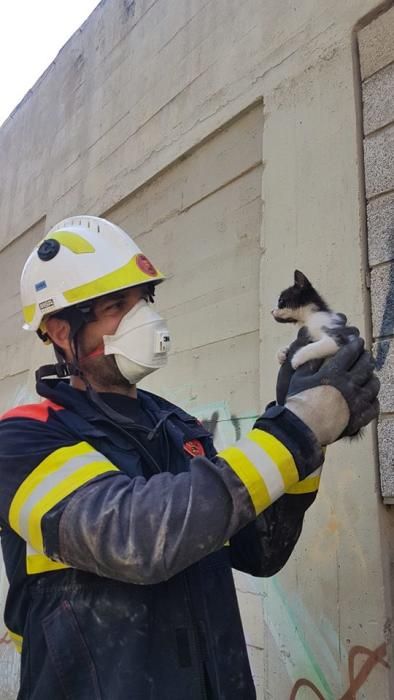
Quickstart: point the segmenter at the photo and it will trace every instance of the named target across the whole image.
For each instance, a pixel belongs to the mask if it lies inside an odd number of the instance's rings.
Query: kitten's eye
[[[280,298],[278,302],[278,308],[280,309],[285,307],[285,305],[284,300]]]

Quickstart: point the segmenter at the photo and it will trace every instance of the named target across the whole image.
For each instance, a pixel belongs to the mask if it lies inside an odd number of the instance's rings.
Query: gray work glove
[[[297,351],[311,342],[306,327],[302,327],[299,331],[297,337],[289,347],[286,361],[282,364],[278,373],[276,388],[276,400],[278,405],[285,405],[290,382],[295,370],[291,367],[291,360]],[[346,326],[347,318],[344,314],[338,313],[337,316],[341,318],[343,322],[342,326],[337,326],[335,332],[336,337],[340,345],[345,345],[350,340],[359,336],[359,329],[354,326]]]
[[[341,347],[335,355],[325,360],[316,360],[306,363],[294,371],[290,379],[285,406],[302,420],[313,432],[321,445],[327,445],[344,436],[353,436],[364,426],[378,416],[379,404],[377,397],[381,383],[373,372],[374,362],[369,352],[364,350],[364,340],[357,337]]]

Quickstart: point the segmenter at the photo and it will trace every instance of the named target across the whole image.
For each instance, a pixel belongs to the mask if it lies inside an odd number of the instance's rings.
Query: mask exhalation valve
[[[154,350],[155,354],[167,354],[170,350],[170,345],[171,341],[168,332],[158,331],[156,334]]]

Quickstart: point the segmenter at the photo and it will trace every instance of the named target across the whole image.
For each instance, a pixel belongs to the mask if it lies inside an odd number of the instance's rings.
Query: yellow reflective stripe
[[[79,286],[63,292],[64,296],[68,302],[74,303],[108,293],[112,291],[143,283],[149,281],[157,281],[165,278],[156,268],[156,275],[151,275],[147,274],[140,269],[137,264],[136,259],[139,254],[137,254],[128,262],[123,266],[114,271],[85,284]]]
[[[34,549],[44,552],[41,524],[42,517],[64,498],[95,477],[111,471],[119,471],[115,466],[106,461],[102,460],[86,465],[62,481],[49,492],[46,497],[42,498],[31,511],[28,524],[29,540]]]
[[[44,572],[62,569],[71,568],[69,565],[50,559],[44,554],[36,551],[30,546],[29,542],[26,542],[26,571],[28,575],[42,573]]]
[[[270,496],[266,485],[260,472],[242,451],[242,450],[236,447],[229,447],[220,452],[218,456],[226,461],[246,487],[255,508],[257,515],[271,504]]]
[[[15,530],[22,537],[20,518],[22,508],[29,497],[34,491],[50,474],[55,472],[72,458],[95,452],[95,450],[87,442],[82,442],[75,445],[61,448],[52,453],[39,464],[26,478],[22,483],[16,492],[12,501],[9,512],[9,520],[11,528]]]
[[[304,479],[295,484],[286,490],[287,493],[292,494],[312,493],[318,490],[319,486],[322,467],[320,467],[314,471],[314,472]]]
[[[320,476],[316,476],[314,477],[308,477],[287,489],[286,492],[290,494],[296,494],[309,493],[317,491],[319,487],[320,481]]]
[[[77,254],[91,253],[95,252],[95,249],[91,243],[81,236],[77,234],[71,232],[65,231],[58,231],[53,233],[48,233],[46,237],[48,240],[48,238],[56,240],[62,245],[71,251]]]
[[[36,303],[23,307],[23,316],[26,323],[31,323],[34,317],[36,308]]]
[[[247,438],[255,443],[268,454],[279,470],[282,476],[285,489],[297,482],[299,478],[299,474],[292,455],[288,449],[274,436],[260,429],[254,429],[247,434]]]
[[[50,559],[43,554],[37,553],[32,554],[27,554],[26,559],[26,570],[29,575],[41,573],[51,571],[70,568],[69,565],[64,564]]]
[[[15,633],[8,629],[8,633],[14,644],[19,654],[22,650],[23,638],[22,636]]]
[[[119,470],[86,442],[81,442],[76,445],[60,448],[47,457],[28,475],[15,494],[10,507],[9,516],[10,526],[32,546],[39,554],[44,551],[41,529],[41,519],[50,509],[68,495],[93,478],[105,473]]]
[[[247,436],[239,441],[235,446],[220,452],[218,456],[226,460],[231,468],[236,472],[248,491],[257,513],[261,512],[266,508],[299,480],[299,474],[291,452],[276,438],[267,432],[254,428]]]

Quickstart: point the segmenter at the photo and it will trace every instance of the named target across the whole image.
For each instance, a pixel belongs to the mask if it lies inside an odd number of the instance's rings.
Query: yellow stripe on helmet
[[[30,324],[32,321],[34,317],[36,309],[36,303],[23,307],[23,316],[26,323]]]
[[[145,272],[138,266],[137,261],[139,254],[137,254],[123,266],[114,271],[87,283],[63,292],[64,296],[69,303],[73,304],[84,300],[91,299],[115,291],[147,282],[158,282],[164,279],[164,275],[155,268],[155,274],[149,274]]]
[[[81,236],[75,233],[67,231],[58,231],[51,233],[50,231],[45,238],[55,240],[75,254],[95,253],[95,248],[91,243]]]

